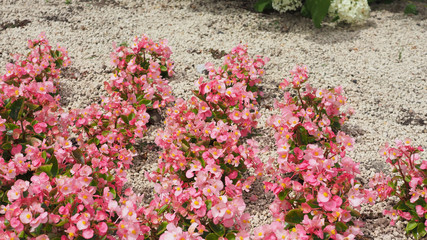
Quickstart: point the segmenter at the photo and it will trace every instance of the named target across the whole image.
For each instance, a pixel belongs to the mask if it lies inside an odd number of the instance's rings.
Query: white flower
[[[333,18],[338,17],[338,22],[346,22],[352,24],[360,24],[364,23],[369,16],[370,10],[367,0],[332,0],[329,9],[329,16]]]
[[[300,0],[273,0],[272,3],[272,8],[282,13],[284,13],[288,11],[292,11],[296,10],[302,6],[302,1]]]

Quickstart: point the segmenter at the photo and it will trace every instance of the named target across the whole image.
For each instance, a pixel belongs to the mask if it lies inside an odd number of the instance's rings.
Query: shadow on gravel
[[[24,27],[31,23],[31,21],[29,20],[15,20],[13,21],[0,23],[0,32],[5,30],[9,28],[19,28]]]
[[[427,19],[427,4],[425,0],[414,0],[410,1],[406,0],[396,0],[389,3],[379,3],[371,4],[370,6],[372,11],[379,11],[383,10],[395,13],[401,14],[402,18],[410,17],[416,19],[423,20]],[[407,15],[403,14],[405,9],[408,4],[412,4],[415,5],[418,12],[416,15],[411,14]]]

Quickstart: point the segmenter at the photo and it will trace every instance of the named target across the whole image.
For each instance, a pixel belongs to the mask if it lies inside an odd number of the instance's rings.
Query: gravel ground
[[[103,91],[103,82],[109,79],[112,67],[109,62],[109,55],[112,49],[112,42],[129,42],[135,35],[146,34],[154,39],[168,39],[176,66],[176,75],[170,82],[175,96],[185,98],[189,96],[194,82],[200,75],[195,66],[208,62],[221,63],[214,52],[228,51],[241,42],[249,45],[249,53],[268,56],[271,60],[266,67],[266,73],[262,86],[266,94],[261,104],[263,117],[257,130],[262,135],[257,138],[263,147],[273,146],[271,129],[265,127],[265,121],[272,111],[267,109],[281,94],[276,87],[295,64],[306,64],[311,72],[311,84],[317,87],[343,86],[350,103],[356,112],[344,127],[356,140],[356,149],[349,154],[360,164],[360,179],[363,183],[377,171],[388,171],[388,167],[377,153],[380,145],[387,141],[409,137],[418,145],[427,146],[427,17],[425,3],[416,2],[421,11],[416,17],[403,15],[404,1],[396,1],[393,5],[374,5],[370,20],[362,27],[326,24],[322,29],[315,29],[309,19],[302,18],[299,14],[259,14],[251,11],[251,1],[177,0],[156,0],[137,1],[125,0],[81,1],[71,0],[70,5],[64,1],[42,0],[38,1],[16,0],[0,0],[0,73],[4,73],[4,65],[12,59],[10,53],[25,53],[26,41],[35,37],[41,32],[45,32],[52,45],[58,43],[67,48],[73,63],[66,71],[61,81],[62,104],[69,108],[82,107],[98,100]],[[390,227],[388,219],[382,216],[382,209],[391,207],[390,203],[379,203],[372,207],[364,208],[362,212],[367,223],[364,229],[365,239],[405,239],[403,223]],[[148,200],[152,193],[151,186],[144,179],[144,171],[155,168],[157,153],[153,140],[156,127],[161,127],[160,122],[151,128],[144,144],[144,149],[149,149],[146,156],[141,156],[129,172],[130,184],[139,192],[144,193]],[[261,182],[257,182],[251,194],[257,194],[259,199],[256,203],[248,202],[248,207],[253,217],[252,223],[254,227],[269,222],[268,204],[273,198],[264,195]],[[275,155],[271,152],[266,152],[262,158]]]

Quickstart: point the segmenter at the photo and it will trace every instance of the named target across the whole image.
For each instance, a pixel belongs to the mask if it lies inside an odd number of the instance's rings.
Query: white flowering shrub
[[[328,12],[330,17],[334,18],[338,18],[338,22],[346,22],[352,24],[363,24],[369,16],[370,8],[367,0],[332,0]]]
[[[300,8],[303,4],[302,5],[302,0],[272,0],[272,8],[282,13],[284,13],[288,11],[294,11]]]

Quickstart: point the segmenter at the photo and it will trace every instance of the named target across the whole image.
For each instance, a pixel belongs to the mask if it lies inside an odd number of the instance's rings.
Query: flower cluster
[[[209,77],[210,81],[204,83],[201,77],[196,83],[197,90],[194,94],[209,105],[209,112],[213,113],[212,117],[217,121],[221,119],[226,122],[236,124],[244,137],[257,125],[256,119],[260,118],[257,106],[257,101],[263,94],[259,89],[257,84],[261,83],[261,78],[265,72],[263,67],[270,59],[258,56],[254,59],[250,58],[247,52],[247,46],[240,45],[232,49],[231,53],[225,56],[223,65],[217,69],[210,63],[206,63],[206,68],[209,72]]]
[[[288,11],[294,11],[300,8],[303,4],[301,0],[272,0],[272,8],[282,13],[284,13]]]
[[[216,70],[212,64],[207,64],[210,80],[204,83],[202,78],[195,83],[198,88],[193,97],[187,101],[177,100],[174,107],[168,109],[165,129],[158,132],[156,144],[164,149],[159,159],[158,171],[151,173],[148,177],[156,183],[155,190],[158,195],[156,200],[165,211],[165,217],[170,222],[166,232],[162,235],[162,239],[168,239],[168,236],[186,234],[196,239],[202,237],[233,237],[248,234],[249,214],[244,212],[245,206],[242,196],[242,191],[249,191],[252,183],[256,178],[246,170],[253,169],[256,174],[262,174],[262,164],[257,156],[258,146],[256,142],[251,139],[244,140],[243,136],[247,135],[257,124],[258,112],[256,99],[259,93],[256,84],[260,82],[260,76],[265,72],[262,68],[266,60],[259,57],[255,60],[248,57],[246,46],[237,46],[225,58],[223,67]],[[185,226],[184,230],[176,226]]]
[[[1,195],[0,206],[0,239],[22,238],[31,239],[73,239],[112,238],[117,235],[123,239],[135,239],[150,233],[153,215],[157,220],[153,207],[141,207],[142,198],[134,194],[131,189],[122,190],[126,177],[125,169],[129,167],[136,152],[133,146],[136,139],[143,136],[149,116],[146,111],[147,107],[160,107],[170,100],[169,95],[155,92],[157,104],[133,98],[126,89],[117,89],[103,99],[101,104],[94,104],[86,108],[68,111],[61,109],[58,103],[59,97],[56,93],[56,80],[59,76],[60,68],[69,65],[69,59],[65,50],[59,47],[57,51],[51,48],[43,34],[37,40],[29,41],[31,52],[25,59],[13,65],[8,65],[7,70],[1,81],[0,130],[1,149],[0,166]],[[147,92],[153,92],[152,88],[166,90],[169,86],[160,84],[138,86],[144,98],[151,101],[147,96]],[[139,77],[161,72],[161,65],[151,66],[149,71],[141,73]],[[159,56],[161,52],[150,53],[146,58],[153,59]],[[137,88],[131,80],[128,89]],[[70,135],[78,136],[74,142]]]
[[[111,83],[105,82],[105,88],[109,93],[114,92],[120,93],[120,97],[125,100],[132,101],[138,101],[145,104],[149,108],[154,108],[165,107],[165,105],[173,100],[171,93],[171,89],[166,78],[173,76],[174,63],[170,59],[171,51],[167,44],[167,40],[161,40],[158,44],[144,35],[139,38],[135,37],[134,42],[130,48],[125,46],[115,47],[115,51],[111,53],[111,62],[115,68],[111,77]]]
[[[132,189],[123,189],[126,182],[126,171],[138,153],[134,146],[137,140],[144,136],[150,116],[147,111],[163,107],[174,100],[166,78],[174,74],[169,48],[164,40],[157,43],[144,36],[136,39],[132,47],[117,46],[111,56],[115,68],[110,83],[104,83],[108,94],[101,102],[82,109],[64,110],[59,103],[60,97],[57,93],[58,81],[62,68],[71,64],[66,50],[60,46],[52,48],[42,33],[38,39],[29,42],[30,53],[25,56],[14,55],[15,62],[8,64],[0,82],[0,239],[152,239],[170,240],[175,239],[197,240],[208,239],[353,239],[362,234],[358,211],[363,203],[369,204],[395,196],[400,200],[393,209],[384,211],[394,222],[400,219],[409,220],[405,231],[419,239],[427,234],[427,161],[422,161],[419,153],[424,150],[420,147],[413,147],[410,140],[396,141],[396,147],[385,146],[379,151],[394,168],[395,176],[389,177],[377,172],[370,182],[370,189],[366,189],[355,178],[359,172],[359,166],[346,153],[354,148],[354,139],[339,130],[353,110],[344,111],[345,99],[342,88],[316,89],[307,84],[308,72],[306,66],[298,66],[291,70],[292,78],[281,83],[281,89],[291,86],[293,92],[285,92],[283,102],[276,101],[274,106],[282,112],[270,117],[267,123],[274,128],[278,157],[263,164],[258,157],[259,145],[250,137],[259,120],[258,100],[262,93],[258,86],[264,73],[263,67],[268,60],[259,56],[250,58],[246,46],[238,45],[225,58],[221,68],[208,63],[209,79],[200,78],[195,84],[194,96],[187,100],[177,99],[173,107],[168,108],[164,130],[159,130],[155,142],[163,149],[159,157],[157,171],[146,173],[146,178],[155,184],[154,199],[147,205],[143,205],[143,197],[134,193]],[[246,212],[242,194],[250,191],[252,183],[263,174],[271,180],[264,182],[265,190],[274,193],[275,199],[269,207],[275,222],[255,228],[251,237],[249,227],[250,215]]]
[[[393,206],[393,210],[384,210],[384,214],[391,218],[391,226],[400,219],[407,220],[406,233],[412,235],[417,239],[424,237],[427,233],[427,160],[421,160],[420,154],[423,150],[420,146],[416,147],[412,146],[412,141],[406,138],[404,141],[396,140],[396,147],[392,147],[386,144],[380,149],[380,153],[392,167],[395,175],[390,178],[381,173],[375,175],[370,181],[371,186],[376,188],[378,196],[382,201],[392,196],[398,197],[399,201]]]
[[[368,0],[332,0],[328,12],[330,17],[338,19],[339,22],[344,22],[352,24],[363,24],[369,17],[370,12],[370,8],[368,4]]]
[[[346,151],[351,151],[354,146],[354,140],[339,129],[351,112],[346,113],[341,111],[346,101],[341,87],[330,89],[316,89],[307,84],[302,92],[302,85],[308,80],[308,72],[305,66],[295,67],[291,72],[293,78],[289,81],[285,79],[279,87],[284,88],[291,83],[292,87],[296,92],[294,98],[289,91],[285,93],[284,102],[276,102],[275,107],[281,110],[281,114],[272,116],[268,122],[276,131],[275,135],[278,157],[269,161],[265,168],[267,175],[271,176],[272,181],[265,182],[265,190],[273,192],[277,196],[269,208],[276,222],[269,225],[256,228],[254,239],[268,239],[274,236],[278,239],[310,239],[314,237],[322,239],[342,239],[346,237],[352,239],[357,235],[363,234],[360,229],[361,224],[357,219],[357,211],[363,203],[369,202],[373,204],[374,198],[369,198],[371,191],[362,189],[361,184],[356,181],[355,177],[359,172],[358,164],[346,155]]]
[[[15,55],[15,64],[9,63],[6,67],[6,74],[1,77],[0,86],[0,161],[1,165],[0,178],[2,190],[16,181],[18,175],[25,174],[38,168],[45,162],[40,155],[43,151],[38,151],[40,147],[52,144],[56,139],[64,137],[61,133],[64,122],[58,122],[59,102],[59,97],[56,93],[57,89],[57,82],[61,69],[70,63],[66,50],[60,47],[53,49],[42,33],[37,40],[29,41],[28,46],[31,50],[27,57]],[[31,144],[35,149],[26,147]]]

